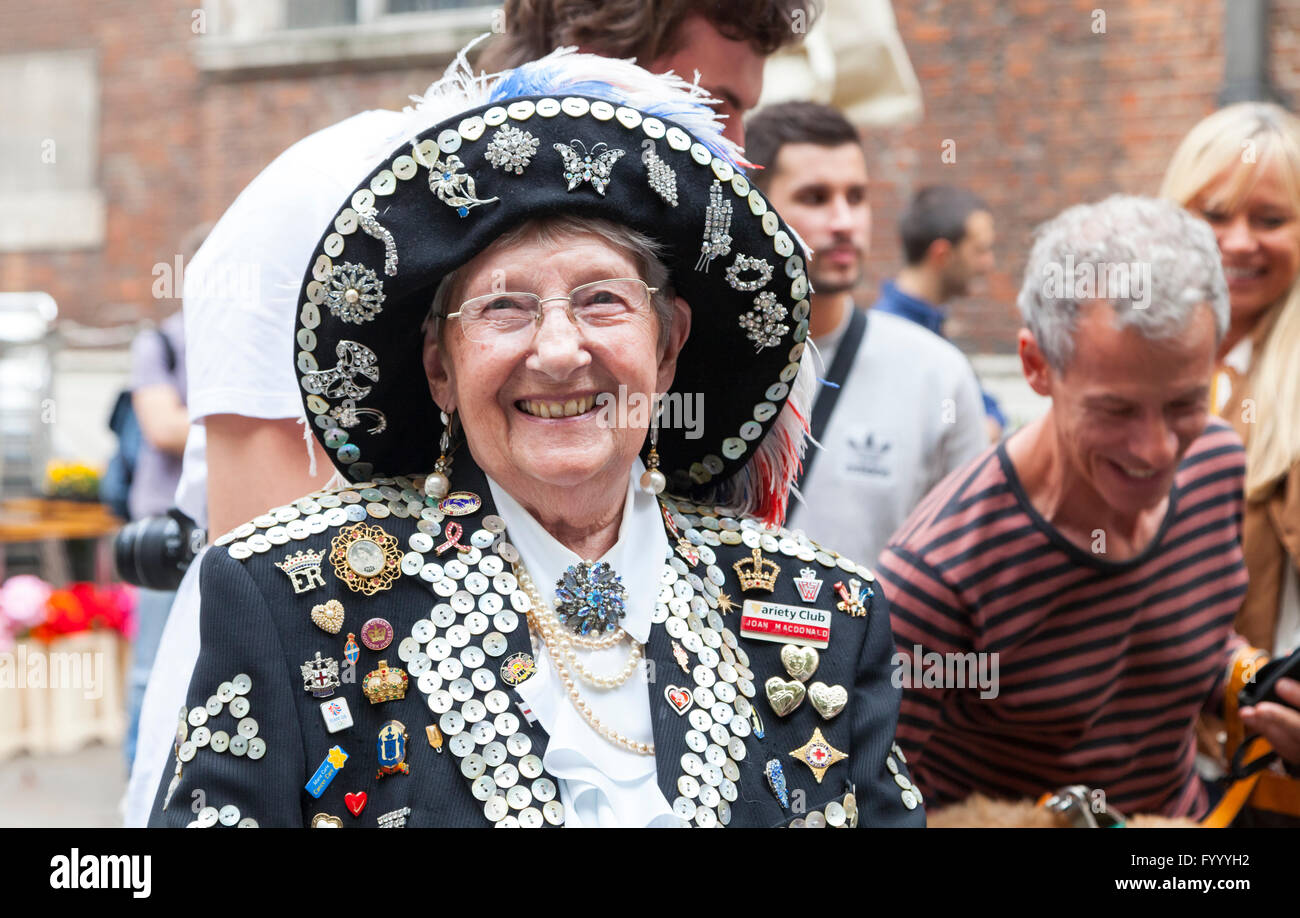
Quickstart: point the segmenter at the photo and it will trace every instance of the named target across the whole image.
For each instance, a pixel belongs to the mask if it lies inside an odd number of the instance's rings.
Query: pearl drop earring
[[[659,457],[657,452],[658,422],[660,403],[656,397],[651,420],[650,439],[651,446],[646,460],[647,468],[640,478],[639,487],[645,493],[652,495],[658,495],[666,489],[666,477],[659,469]]]
[[[429,497],[440,499],[446,497],[450,490],[450,483],[449,476],[451,465],[451,461],[448,454],[451,442],[450,431],[453,417],[442,411],[440,415],[443,426],[440,442],[440,456],[436,463],[433,471],[425,479],[424,488],[425,494]]]

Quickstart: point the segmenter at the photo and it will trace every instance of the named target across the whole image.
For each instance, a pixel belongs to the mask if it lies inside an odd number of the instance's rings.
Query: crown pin
[[[751,557],[734,563],[733,567],[739,578],[742,591],[759,590],[774,593],[780,571],[779,565],[762,557],[760,548],[753,548]]]
[[[274,562],[289,578],[296,594],[300,594],[325,585],[320,566],[326,553],[301,550],[294,554],[286,555],[284,561]]]

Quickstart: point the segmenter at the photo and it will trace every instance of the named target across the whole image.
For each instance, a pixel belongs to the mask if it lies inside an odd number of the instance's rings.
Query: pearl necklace
[[[643,653],[643,646],[633,640],[628,662],[617,676],[599,677],[589,674],[577,658],[568,635],[556,628],[551,616],[543,615],[546,606],[522,562],[516,562],[514,566],[516,578],[531,600],[531,607],[527,614],[531,637],[539,634],[550,655],[562,684],[575,708],[596,733],[608,741],[637,754],[654,755],[654,744],[633,741],[596,717],[587,701],[583,699],[570,672],[570,667],[585,681],[604,689],[620,686],[635,672]],[[538,650],[534,644],[534,656]]]

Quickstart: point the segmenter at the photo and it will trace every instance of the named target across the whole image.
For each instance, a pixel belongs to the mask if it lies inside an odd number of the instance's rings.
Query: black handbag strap
[[[814,404],[810,428],[813,439],[820,442],[824,432],[865,334],[867,323],[866,312],[850,304],[852,312],[848,327],[836,351],[823,386],[817,394]],[[819,451],[810,446],[804,459],[802,470],[797,482],[800,487],[807,479]],[[790,509],[792,515],[793,505]]]

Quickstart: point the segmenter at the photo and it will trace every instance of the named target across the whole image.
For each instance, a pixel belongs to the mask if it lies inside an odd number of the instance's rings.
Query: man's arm
[[[218,536],[273,507],[285,504],[325,485],[334,474],[334,467],[313,441],[304,442],[304,426],[293,418],[262,419],[230,414],[215,414],[205,418],[207,444],[209,533]],[[316,475],[310,475],[310,457],[316,455]]]
[[[183,454],[189,427],[188,411],[177,390],[173,385],[162,383],[135,389],[132,393],[132,403],[144,438],[157,449],[179,458]]]

